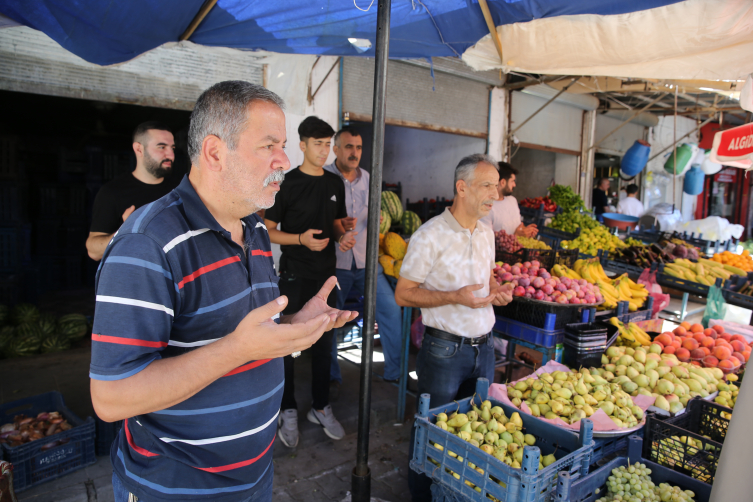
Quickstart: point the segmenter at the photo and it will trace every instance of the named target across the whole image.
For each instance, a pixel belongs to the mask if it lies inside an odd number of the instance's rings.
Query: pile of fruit
[[[22,414],[14,416],[14,421],[0,426],[0,444],[7,444],[11,447],[15,447],[33,441],[54,435],[68,430],[73,427],[63,418],[59,412],[43,412],[34,417],[28,417]]]
[[[714,285],[717,278],[728,279],[733,275],[740,275],[745,276],[746,272],[736,267],[726,264],[721,264],[715,261],[698,258],[698,262],[693,262],[687,259],[677,258],[672,264],[665,264],[664,271],[667,274],[677,278],[700,283],[709,286]]]
[[[617,346],[625,346],[635,348],[651,346],[651,337],[641,328],[637,324],[630,322],[626,325],[615,317],[609,319],[609,323],[615,326],[620,333],[616,342]]]
[[[70,314],[58,318],[51,314],[41,313],[35,306],[28,304],[19,304],[11,309],[4,305],[0,305],[0,357],[11,358],[26,356],[38,353],[56,352],[68,349],[75,343],[86,337],[90,328],[86,317],[80,314]]]
[[[667,238],[663,238],[659,240],[658,245],[666,254],[679,258],[685,258],[693,260],[697,260],[700,256],[698,248],[675,236]]]
[[[381,195],[380,230],[380,234],[386,234],[393,225],[401,224],[404,234],[409,236],[413,234],[422,223],[419,216],[415,212],[409,211],[404,211],[402,204],[396,193],[391,191],[383,191]]]
[[[608,479],[606,484],[607,490],[607,496],[598,498],[596,502],[629,501],[654,502],[685,502],[694,500],[695,493],[689,490],[683,490],[679,487],[664,483],[657,485],[652,481],[650,475],[652,471],[641,463],[636,463],[627,467],[623,466],[612,470],[612,474]]]
[[[509,253],[514,253],[524,248],[529,249],[541,249],[548,250],[552,248],[538,239],[522,236],[518,236],[509,234],[508,235],[504,229],[497,232],[495,232],[495,246],[497,251]]]
[[[541,268],[539,262],[535,260],[531,262],[517,263],[512,265],[498,261],[494,270],[495,278],[499,284],[510,283],[514,286],[513,297],[522,297],[560,304],[597,304],[603,302],[603,297],[598,287],[590,284],[585,279],[577,280],[566,277],[553,277],[545,268]]]
[[[709,461],[718,459],[720,453],[715,446],[709,443],[705,445],[702,441],[689,436],[678,436],[674,435],[659,441],[656,445],[658,463],[683,472],[688,472],[692,477],[709,484],[713,484],[713,477],[708,467]],[[711,439],[708,435],[702,435],[707,439]],[[707,455],[701,452],[710,452]]]
[[[385,235],[380,234],[379,252],[380,254],[378,260],[382,266],[385,274],[399,279],[402,262],[407,250],[407,244],[403,238],[398,234],[393,232],[387,232]]]
[[[556,229],[571,233],[575,233],[578,228],[587,229],[595,228],[602,225],[595,220],[589,213],[582,213],[577,210],[571,210],[569,211],[565,211],[555,216],[549,226]]]
[[[748,249],[744,249],[741,254],[736,254],[729,251],[714,254],[711,260],[722,265],[728,265],[740,269],[746,273],[753,271],[753,260]]]
[[[525,207],[535,209],[539,209],[543,203],[545,212],[553,212],[557,210],[557,204],[552,201],[549,197],[538,197],[532,198],[528,197],[519,202],[519,205]]]
[[[536,249],[549,250],[552,248],[542,241],[537,239],[523,236],[517,236],[518,241],[519,241],[523,248],[532,249]]]
[[[435,422],[436,426],[453,434],[513,468],[520,469],[522,464],[523,446],[534,446],[536,442],[535,436],[523,433],[523,423],[519,413],[515,412],[508,418],[501,407],[492,405],[490,401],[484,400],[479,408],[473,405],[471,410],[466,413],[452,413],[449,417],[444,413],[438,414]],[[556,461],[554,454],[541,457],[539,466],[540,470]],[[454,452],[448,450],[448,455],[462,462],[463,458],[459,456]],[[435,443],[432,445],[441,450],[444,448],[440,445]],[[471,467],[483,474],[475,465]]]
[[[538,379],[529,378],[507,386],[507,392],[513,404],[518,407],[525,401],[533,416],[551,419],[559,418],[570,424],[575,423],[594,414],[599,409],[603,410],[619,428],[636,426],[643,418],[643,410],[635,405],[627,390],[616,384],[612,385],[603,377],[590,370],[581,367],[580,371],[572,370],[568,372],[558,371],[551,373],[542,373]]]
[[[722,325],[716,325],[712,328],[704,329],[702,325],[684,322],[672,332],[665,332],[656,337],[653,342],[662,354],[674,354],[679,361],[686,362],[708,368],[720,368],[726,375],[738,369],[748,361],[751,353],[751,347],[742,335],[731,335],[724,332]]]
[[[738,376],[734,374],[729,374],[726,376],[728,383],[719,383],[717,386],[718,394],[714,401],[715,403],[734,409],[739,392],[739,386],[734,383],[738,380]],[[722,413],[723,418],[731,419],[731,413],[723,412]]]
[[[570,241],[563,241],[561,246],[565,249],[579,249],[581,253],[593,256],[597,255],[598,250],[605,250],[611,252],[615,252],[616,250],[627,246],[619,237],[610,233],[607,227],[597,224],[597,226],[592,228],[581,228],[581,233],[577,238]]]
[[[602,357],[602,365],[600,369],[591,368],[591,375],[597,374],[611,385],[616,384],[625,392],[632,396],[640,394],[656,397],[655,406],[673,414],[683,409],[689,400],[696,396],[707,397],[717,391],[719,383],[724,383],[724,373],[718,367],[705,368],[679,361],[675,354],[662,354],[658,344],[654,344],[650,347],[638,347],[610,346]]]
[[[578,211],[585,208],[585,204],[582,198],[568,185],[554,185],[549,188],[549,199],[564,211]]]
[[[630,238],[625,240],[626,247],[616,249],[609,257],[615,260],[623,262],[643,268],[650,268],[653,263],[674,263],[675,257],[665,252],[661,247],[656,244],[647,245],[639,242],[636,244],[634,239]]]
[[[555,265],[552,269],[553,276],[566,277],[577,280],[583,279],[592,284],[597,285],[605,301],[600,305],[599,309],[613,309],[617,307],[617,303],[623,301],[629,301],[629,311],[634,312],[641,308],[648,296],[648,291],[645,286],[634,282],[626,274],[612,279],[606,275],[600,262],[596,258],[587,260],[577,260],[574,265],[575,269],[571,269],[563,265]]]

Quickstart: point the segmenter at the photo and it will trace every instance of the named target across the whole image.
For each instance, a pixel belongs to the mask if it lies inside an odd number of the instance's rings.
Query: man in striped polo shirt
[[[97,414],[105,421],[125,420],[111,452],[115,501],[269,501],[272,496],[272,451],[284,381],[282,357],[310,347],[323,333],[356,317],[356,313],[340,312],[325,305],[336,280],[333,276],[297,314],[280,317],[288,298],[279,295],[268,234],[257,210],[271,206],[289,163],[283,149],[286,139],[282,99],[266,89],[246,82],[235,81],[216,84],[201,95],[192,114],[189,135],[190,175],[170,194],[133,212],[107,246],[98,272],[90,374],[92,399]]]

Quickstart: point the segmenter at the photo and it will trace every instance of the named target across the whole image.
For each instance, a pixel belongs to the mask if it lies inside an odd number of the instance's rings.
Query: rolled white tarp
[[[499,70],[558,75],[586,75],[665,79],[743,79],[753,71],[753,0],[687,0],[658,8],[618,15],[579,15],[545,18],[496,27],[503,47],[503,65],[489,34],[462,54],[462,59],[475,70]]]

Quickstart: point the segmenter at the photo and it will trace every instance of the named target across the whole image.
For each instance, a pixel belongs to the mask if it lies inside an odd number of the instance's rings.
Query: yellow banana
[[[629,323],[628,328],[630,332],[636,340],[642,344],[647,346],[651,344],[651,340],[649,335],[638,326],[634,323]]]
[[[616,285],[619,292],[623,301],[627,301],[632,299],[632,293],[627,283],[624,279],[620,279],[618,285]]]
[[[724,264],[723,266],[724,270],[736,275],[747,276],[747,272],[742,269],[735,267],[731,265]]]

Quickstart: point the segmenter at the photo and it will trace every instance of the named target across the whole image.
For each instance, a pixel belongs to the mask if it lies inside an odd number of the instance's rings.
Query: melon
[[[55,335],[57,332],[57,321],[54,315],[46,313],[41,315],[38,322],[41,332],[41,336],[43,340]]]
[[[73,343],[85,337],[89,331],[89,326],[87,318],[80,314],[68,314],[58,319],[59,333],[65,337]]]
[[[11,316],[12,323],[16,325],[25,324],[29,324],[37,322],[40,314],[38,309],[34,306],[29,304],[18,304],[12,309]]]
[[[3,327],[0,331],[0,356],[4,356],[7,347],[11,342],[15,336],[15,327],[7,325]]]
[[[392,219],[387,211],[383,210],[380,214],[382,218],[381,218],[379,230],[380,234],[384,234],[388,232],[392,224]]]
[[[389,191],[384,191],[381,195],[381,208],[389,214],[393,222],[400,222],[403,214],[403,207],[396,193]]]
[[[70,341],[63,336],[58,334],[55,334],[45,339],[42,343],[41,348],[42,353],[59,352],[70,348]]]
[[[420,218],[415,212],[409,211],[404,211],[402,218],[403,233],[409,236],[413,234],[418,228],[422,223]]]
[[[384,243],[384,247],[386,254],[397,260],[404,258],[407,248],[406,242],[397,233],[389,232],[385,234]]]
[[[400,274],[400,271],[403,260],[401,258],[400,260],[396,260],[396,261],[393,268],[393,274],[395,278],[399,278]]]
[[[390,256],[385,254],[380,256],[378,261],[383,268],[386,275],[394,276],[394,268],[395,260]]]
[[[22,338],[17,336],[5,347],[5,354],[7,358],[22,357],[32,355],[38,352],[41,344],[40,340],[37,338]]]

